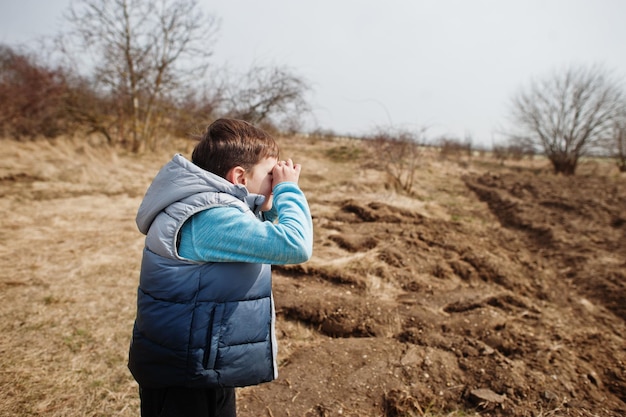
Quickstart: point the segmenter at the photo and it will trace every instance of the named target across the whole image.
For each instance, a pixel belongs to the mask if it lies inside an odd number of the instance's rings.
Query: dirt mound
[[[275,268],[276,304],[283,323],[282,339],[289,341],[278,382],[242,390],[240,405],[242,416],[259,415],[260,409],[273,416],[386,415],[422,415],[426,412],[475,409],[490,415],[519,415],[620,416],[626,414],[626,302],[626,188],[622,179],[582,177],[566,178],[519,173],[466,175],[463,182],[486,205],[482,219],[475,209],[467,208],[471,222],[428,217],[406,208],[368,199],[335,201],[315,218],[317,260],[301,266]],[[304,327],[314,342],[296,342]],[[489,223],[487,216],[495,216],[500,224]]]
[[[619,317],[626,321],[626,304],[623,299],[626,292],[626,199],[623,180],[592,177],[540,177],[512,175],[484,175],[474,180],[467,179],[467,184],[485,202],[500,220],[503,226],[518,230],[526,237],[526,241],[531,250],[550,261],[551,265],[581,293],[612,311]]]

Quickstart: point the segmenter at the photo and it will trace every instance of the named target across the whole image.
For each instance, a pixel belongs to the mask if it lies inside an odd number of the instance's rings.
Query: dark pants
[[[213,389],[174,387],[159,389],[148,389],[140,387],[141,411],[141,417],[236,417],[236,401],[234,388],[217,388]]]

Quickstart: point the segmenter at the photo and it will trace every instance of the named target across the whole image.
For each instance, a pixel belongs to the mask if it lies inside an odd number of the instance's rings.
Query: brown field
[[[626,416],[626,176],[618,174],[609,161],[585,161],[574,178],[554,177],[543,160],[501,165],[489,159],[441,159],[431,150],[425,152],[415,179],[414,196],[401,195],[389,187],[383,173],[371,168],[372,156],[360,141],[282,140],[283,154],[303,163],[301,185],[309,197],[315,224],[314,258],[304,265],[274,268],[274,284],[278,314],[280,377],[276,382],[238,390],[239,416],[399,416],[610,416]],[[0,318],[0,416],[139,416],[137,387],[126,368],[127,350],[135,311],[135,295],[143,238],[134,225],[135,212],[155,172],[177,151],[189,155],[192,143],[180,141],[177,148],[138,157],[104,147],[69,141],[23,143],[0,140]]]

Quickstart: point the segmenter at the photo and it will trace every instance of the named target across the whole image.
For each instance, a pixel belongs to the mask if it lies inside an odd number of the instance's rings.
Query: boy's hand
[[[272,188],[278,184],[282,182],[293,182],[298,183],[299,177],[301,170],[301,164],[294,164],[292,160],[290,159],[284,161],[279,161],[274,167],[272,171],[273,180],[272,183]]]

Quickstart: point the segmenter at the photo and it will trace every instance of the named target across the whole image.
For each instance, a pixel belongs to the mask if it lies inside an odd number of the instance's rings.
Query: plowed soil
[[[274,267],[274,286],[278,317],[280,370],[278,381],[238,390],[239,416],[429,416],[481,414],[491,416],[626,416],[626,177],[611,169],[610,161],[583,163],[576,177],[554,176],[542,160],[500,165],[486,158],[441,160],[434,149],[424,153],[410,194],[398,192],[371,162],[378,157],[359,141],[285,141],[283,154],[303,163],[301,185],[309,199],[314,219],[315,243],[313,260],[299,266]],[[171,157],[171,153],[140,158],[84,147],[65,147],[63,152],[13,143],[0,168],[2,262],[0,280],[1,345],[0,415],[139,415],[136,387],[124,365],[134,312],[134,299],[142,239],[132,221],[144,191],[159,167]]]
[[[553,175],[548,169],[451,169],[434,160],[425,171],[440,172],[434,175],[419,174],[416,202],[346,186],[348,193],[315,194],[312,204],[316,229],[316,256],[308,265],[276,269],[276,300],[282,319],[305,326],[315,335],[310,343],[300,344],[283,362],[279,382],[250,389],[242,416],[258,415],[263,408],[272,416],[417,415],[438,411],[473,410],[487,415],[518,416],[561,415],[626,416],[626,177],[585,175],[567,178]],[[447,195],[435,203],[445,214],[422,205],[434,187],[434,193]],[[288,328],[283,336],[288,339],[293,331]]]

